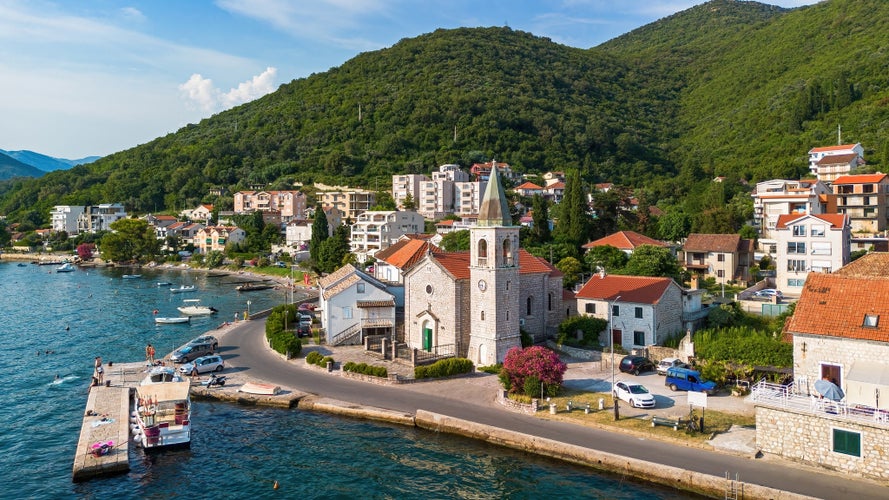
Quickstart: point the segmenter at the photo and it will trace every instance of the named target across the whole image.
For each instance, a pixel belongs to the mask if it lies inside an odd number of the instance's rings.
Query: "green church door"
[[[422,347],[424,351],[430,352],[432,348],[432,328],[424,328],[423,330]]]

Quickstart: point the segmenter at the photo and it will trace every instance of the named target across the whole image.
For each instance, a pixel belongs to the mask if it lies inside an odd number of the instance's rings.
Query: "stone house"
[[[753,397],[756,407],[757,445],[765,452],[847,474],[889,480],[889,344],[889,254],[874,253],[865,256],[832,274],[810,274],[794,312],[785,328],[785,335],[792,337],[794,385],[773,387],[761,384],[754,388]],[[815,382],[825,378],[834,382],[846,393],[838,403],[822,397],[815,388]]]
[[[816,272],[830,273],[849,263],[850,257],[850,228],[848,216],[839,214],[789,214],[779,216],[774,233],[777,248],[776,269],[776,286],[786,293],[798,295],[801,291],[809,273]]]
[[[684,291],[672,278],[611,275],[602,272],[592,276],[576,294],[577,312],[582,315],[592,316],[611,321],[612,338],[615,345],[619,345],[628,350],[662,344],[665,339],[684,330],[683,312],[686,308],[683,296],[685,291],[689,298],[689,307],[693,307],[697,296],[697,309],[700,310],[700,295],[704,292],[699,290]],[[601,345],[611,345],[605,330],[600,339]]]
[[[725,284],[731,281],[736,281],[748,283],[752,280],[751,269],[754,262],[754,251],[753,240],[743,239],[737,234],[706,234],[694,233],[689,235],[683,246],[684,256],[681,264],[691,273],[703,278],[714,277],[717,283]]]
[[[320,318],[327,344],[336,345],[360,342],[366,335],[385,335],[391,337],[395,324],[395,297],[387,291],[384,284],[362,271],[349,264],[318,280],[319,290],[319,307],[315,309]]]

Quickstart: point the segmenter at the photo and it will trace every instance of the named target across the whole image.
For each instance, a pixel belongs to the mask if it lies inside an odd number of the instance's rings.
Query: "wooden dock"
[[[111,383],[106,385],[91,387],[84,412],[82,416],[83,422],[73,466],[73,481],[81,481],[96,477],[127,472],[130,468],[129,464],[131,393],[145,375],[145,363],[127,363],[105,368],[105,381]],[[91,451],[94,443],[105,443],[114,442],[110,452],[98,457]]]

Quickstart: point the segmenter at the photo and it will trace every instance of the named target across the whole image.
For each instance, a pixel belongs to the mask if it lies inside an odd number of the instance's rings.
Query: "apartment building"
[[[819,180],[829,183],[841,176],[847,174],[857,166],[865,164],[864,157],[864,150],[860,143],[812,148],[809,152],[809,169]]]
[[[777,242],[776,281],[778,288],[791,295],[800,295],[810,272],[818,272],[831,273],[850,262],[850,231],[849,218],[842,214],[788,214],[779,217],[775,233]]]
[[[781,215],[810,213],[815,214],[826,213],[836,207],[830,188],[823,182],[819,180],[796,180],[774,179],[757,183],[752,195],[754,202],[754,226],[758,228],[760,233],[760,246],[771,254],[775,252],[774,232],[778,219]]]
[[[881,173],[873,174],[847,175],[837,178],[832,185],[833,191],[836,196],[837,212],[849,216],[852,232],[858,234],[876,234],[883,233],[887,230],[889,218],[889,175]]]
[[[240,191],[234,194],[234,212],[240,214],[256,212],[279,212],[282,221],[305,219],[306,201],[305,195],[299,191]]]
[[[85,206],[55,206],[50,213],[51,225],[53,231],[58,232],[64,231],[70,235],[76,235],[78,232],[78,219],[85,210]]]
[[[368,257],[372,257],[379,251],[387,248],[398,240],[403,234],[421,233],[424,229],[424,218],[416,212],[410,211],[368,211],[359,215],[355,223],[351,225],[350,251],[355,254],[359,262],[365,262]]]
[[[344,220],[357,220],[358,216],[368,210],[376,204],[376,194],[371,191],[360,189],[352,189],[350,190],[326,191],[318,192],[317,196],[323,206],[328,207],[328,206],[337,208],[341,213]]]

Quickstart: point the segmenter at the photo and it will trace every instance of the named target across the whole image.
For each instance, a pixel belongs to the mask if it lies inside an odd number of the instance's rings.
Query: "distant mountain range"
[[[66,170],[77,165],[92,163],[102,157],[92,156],[80,159],[73,159],[55,158],[28,150],[16,151],[7,151],[0,149],[0,181],[16,177],[40,177],[47,172],[58,170]]]

